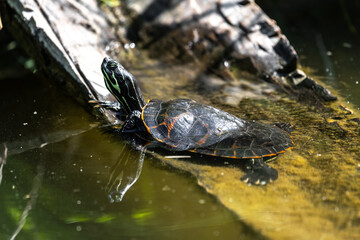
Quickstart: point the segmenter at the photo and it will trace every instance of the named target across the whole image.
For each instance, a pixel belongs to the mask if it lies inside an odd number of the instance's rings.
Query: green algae
[[[209,193],[216,197],[222,204],[232,211],[244,222],[252,227],[265,236],[275,239],[356,239],[360,237],[360,187],[358,183],[360,179],[360,166],[359,157],[360,149],[359,124],[353,120],[360,116],[359,112],[345,110],[353,107],[341,99],[332,103],[325,103],[311,96],[307,97],[308,91],[296,97],[279,92],[277,98],[270,96],[253,99],[244,99],[235,105],[228,104],[223,100],[226,93],[220,90],[213,92],[199,93],[195,87],[195,82],[202,69],[193,63],[185,66],[175,65],[169,65],[152,60],[140,61],[132,60],[133,65],[129,66],[129,70],[140,81],[145,97],[167,99],[185,97],[217,106],[242,118],[258,120],[268,123],[287,122],[295,126],[295,131],[291,133],[295,143],[295,148],[281,155],[274,161],[269,164],[279,171],[279,179],[273,183],[262,187],[245,185],[240,179],[244,173],[234,164],[226,165],[216,164],[216,166],[203,164],[192,161],[169,159],[155,153],[153,154],[163,162],[181,170],[189,172],[196,177],[196,181]]]

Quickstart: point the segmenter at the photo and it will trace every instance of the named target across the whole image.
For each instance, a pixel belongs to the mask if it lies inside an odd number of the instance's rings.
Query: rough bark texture
[[[296,68],[298,56],[295,51],[274,21],[268,17],[254,1],[215,0],[211,1],[199,0],[192,0],[188,1],[178,0],[172,0],[168,1],[135,1],[127,6],[138,13],[140,22],[153,28],[155,24],[160,28],[167,28],[171,31],[177,31],[180,38],[183,33],[189,31],[193,38],[184,39],[184,45],[189,44],[189,48],[195,49],[199,45],[208,50],[216,45],[221,45],[234,57],[240,59],[250,59],[253,66],[261,75],[272,75],[278,72],[293,72]],[[150,36],[152,41],[157,41],[158,36]],[[149,2],[148,6],[143,2]],[[134,30],[138,27],[133,26]]]
[[[135,13],[136,18],[128,29],[128,36],[135,41],[141,39],[148,48],[158,57],[163,52],[173,54],[176,59],[192,57],[204,63],[211,72],[223,65],[224,60],[231,59],[236,60],[234,64],[236,68],[253,72],[284,88],[299,88],[302,92],[304,88],[309,89],[317,96],[326,101],[330,101],[338,99],[330,91],[305,75],[305,73],[297,70],[298,55],[275,21],[269,18],[253,0],[168,0],[164,1],[138,0],[127,3],[126,7]],[[294,79],[298,74],[303,77]]]

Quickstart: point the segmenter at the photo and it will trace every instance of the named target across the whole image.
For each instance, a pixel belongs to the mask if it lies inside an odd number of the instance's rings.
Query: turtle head
[[[101,68],[104,78],[106,87],[114,96],[120,104],[122,109],[127,115],[136,110],[141,111],[145,104],[139,87],[137,81],[132,74],[127,71],[123,66],[111,58],[105,57],[102,63]]]

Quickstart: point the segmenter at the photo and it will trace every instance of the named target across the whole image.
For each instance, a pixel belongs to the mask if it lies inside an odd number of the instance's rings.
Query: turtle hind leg
[[[255,159],[250,159],[250,163],[249,164],[246,168],[247,170],[245,174],[241,179],[243,181],[248,184],[263,185],[267,184],[267,183],[275,181],[278,177],[278,171],[273,168],[269,166],[265,163],[264,162],[262,158],[257,158]]]

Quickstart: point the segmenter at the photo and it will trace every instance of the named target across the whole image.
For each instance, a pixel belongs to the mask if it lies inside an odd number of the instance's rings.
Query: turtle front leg
[[[273,168],[269,166],[265,163],[264,162],[262,158],[252,158],[254,159],[250,159],[250,161],[247,167],[246,168],[246,174],[240,179],[243,181],[248,184],[263,185],[267,184],[268,182],[272,182],[276,180],[278,177],[278,171]]]
[[[139,132],[144,130],[144,126],[141,119],[141,112],[137,110],[136,110],[132,112],[131,113],[126,120],[123,126],[121,131],[124,133],[128,133]]]
[[[113,112],[119,120],[124,121],[126,117],[125,113],[123,111],[121,106],[119,102],[113,101],[108,101],[92,100],[87,101],[92,104],[94,108],[102,108],[107,109]]]

